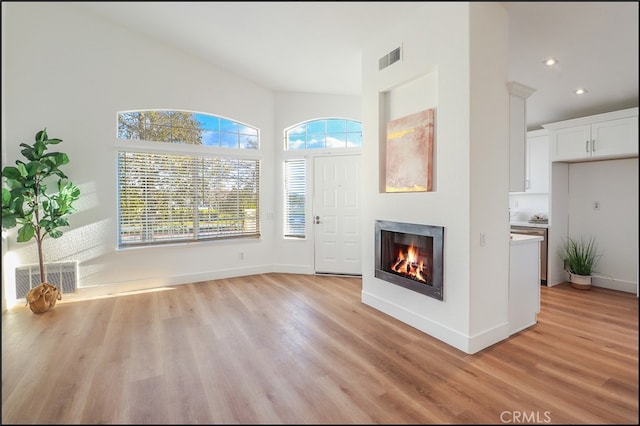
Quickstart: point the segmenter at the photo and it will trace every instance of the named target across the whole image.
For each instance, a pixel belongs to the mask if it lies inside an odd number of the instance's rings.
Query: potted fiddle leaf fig
[[[46,282],[43,241],[46,237],[59,238],[64,233],[59,229],[69,225],[68,216],[76,211],[73,204],[79,197],[80,189],[69,181],[61,167],[69,163],[69,156],[64,152],[49,152],[50,145],[60,144],[62,139],[48,138],[46,128],[35,134],[35,142],[31,145],[21,143],[23,160],[15,160],[15,166],[5,166],[2,170],[3,185],[2,190],[2,228],[9,229],[18,226],[17,235],[17,242],[27,242],[35,238],[39,264],[41,284],[31,289],[27,295],[27,302],[34,313],[44,312],[54,307],[57,300],[61,300],[61,291],[57,287]]]
[[[596,242],[594,237],[576,239],[569,237],[565,242],[563,250],[563,257],[565,269],[570,275],[570,282],[572,287],[580,289],[590,289],[594,268],[601,256],[598,252]]]

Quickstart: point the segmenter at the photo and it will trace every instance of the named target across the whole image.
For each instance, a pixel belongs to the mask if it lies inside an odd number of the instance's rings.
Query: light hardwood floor
[[[174,424],[219,423],[250,424],[463,424],[540,423],[565,424],[638,424],[638,299],[635,295],[597,288],[584,292],[563,284],[551,288],[543,287],[539,324],[471,356],[361,303],[361,278],[272,273],[177,286],[167,290],[82,301],[64,300],[50,312],[37,316],[21,305],[2,314],[2,424]]]

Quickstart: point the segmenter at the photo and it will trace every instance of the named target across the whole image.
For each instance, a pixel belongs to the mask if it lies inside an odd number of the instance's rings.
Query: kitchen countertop
[[[510,224],[512,226],[524,226],[529,227],[544,228],[548,228],[550,224],[546,223],[531,223],[527,221],[511,221]]]
[[[517,234],[510,234],[510,244],[512,245],[527,244],[529,243],[542,241],[544,239],[540,236],[531,235]]]

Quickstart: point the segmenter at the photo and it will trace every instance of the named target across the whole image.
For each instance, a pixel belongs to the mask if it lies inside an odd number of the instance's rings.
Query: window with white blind
[[[306,195],[306,159],[291,159],[284,162],[284,186],[285,190],[284,211],[284,237],[304,238],[306,225],[305,215]]]
[[[118,152],[118,243],[120,248],[206,240],[260,236],[259,205],[260,159],[236,155],[203,155],[204,150],[186,147],[177,152],[162,148],[169,145],[153,143],[151,150],[123,149]],[[158,127],[153,135],[151,142],[167,142],[171,144],[198,145],[212,146],[204,143],[202,138],[194,137],[199,131],[192,128],[186,133],[183,127],[168,126],[164,131],[183,136],[176,138],[162,138]],[[233,150],[257,149],[257,130],[251,144],[236,143]],[[133,133],[133,138],[122,132],[122,121],[119,113],[119,136],[124,139],[139,139],[140,133]],[[182,118],[186,117],[197,122],[204,114],[183,113]],[[236,133],[236,139],[241,140],[240,133]],[[129,113],[128,119],[136,116]]]

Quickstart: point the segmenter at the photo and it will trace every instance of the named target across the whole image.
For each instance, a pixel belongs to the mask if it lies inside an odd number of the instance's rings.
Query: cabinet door
[[[614,157],[638,154],[638,116],[600,122],[592,124],[591,135],[592,143],[591,147],[592,157]]]
[[[510,244],[509,267],[508,323],[509,336],[537,323],[537,314],[540,310],[540,280],[539,247],[536,241],[522,244]]]
[[[591,125],[576,126],[558,129],[552,132],[552,157],[553,161],[564,161],[573,160],[590,159],[590,155]]]
[[[527,171],[526,192],[535,193],[548,193],[549,189],[549,141],[548,136],[543,136],[527,137]]]
[[[509,177],[509,192],[521,192],[525,191],[526,169],[526,118],[525,100],[518,96],[510,95],[509,107],[510,111],[509,140],[509,154],[510,158]]]

